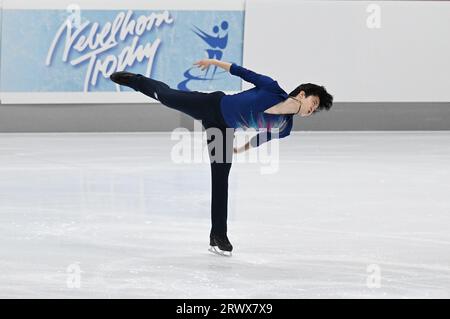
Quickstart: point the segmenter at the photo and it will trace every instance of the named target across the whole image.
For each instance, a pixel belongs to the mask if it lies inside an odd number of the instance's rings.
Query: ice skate
[[[233,256],[231,252],[233,248],[232,244],[230,243],[226,235],[227,234],[219,235],[215,234],[211,234],[210,237],[210,247],[208,250],[213,253],[224,256],[229,257]]]
[[[115,73],[111,74],[110,79],[114,82],[118,84],[128,86],[133,76],[137,75],[136,74],[124,71],[121,71],[117,72],[113,72]]]

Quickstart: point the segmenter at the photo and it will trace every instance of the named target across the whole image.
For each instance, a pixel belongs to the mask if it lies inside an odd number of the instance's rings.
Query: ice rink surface
[[[228,235],[234,247],[232,258],[216,256],[208,252],[210,221],[210,171],[208,162],[175,164],[170,154],[176,141],[170,140],[170,133],[84,134],[0,134],[0,298],[426,298],[450,298],[450,132],[378,132],[293,132],[290,137],[280,140],[278,170],[270,174],[261,174],[264,163],[235,162],[231,170],[229,184],[229,214]]]

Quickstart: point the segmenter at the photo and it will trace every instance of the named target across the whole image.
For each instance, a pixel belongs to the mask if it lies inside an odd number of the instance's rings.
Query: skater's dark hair
[[[310,83],[305,83],[300,85],[291,92],[288,96],[297,96],[301,91],[305,91],[305,97],[309,97],[311,95],[319,97],[320,101],[319,100],[319,105],[313,113],[316,113],[323,110],[330,110],[333,103],[333,96],[326,91],[325,87]]]

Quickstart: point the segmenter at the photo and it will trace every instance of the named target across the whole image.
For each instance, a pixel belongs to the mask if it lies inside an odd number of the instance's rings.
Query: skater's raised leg
[[[114,72],[109,78],[114,82],[121,85],[127,86],[134,89],[135,91],[139,91],[152,98],[159,100],[158,93],[160,90],[169,89],[171,88],[166,84],[164,82],[153,79],[148,78],[142,75],[124,71]]]
[[[167,84],[161,81],[149,78],[142,75],[123,71],[113,73],[110,78],[116,83],[130,87],[146,95],[159,101],[164,105],[182,112],[193,117],[193,118],[201,120],[206,119],[211,120],[215,117],[212,105],[217,104],[224,92],[218,91],[207,93],[196,91],[184,91],[170,88]]]

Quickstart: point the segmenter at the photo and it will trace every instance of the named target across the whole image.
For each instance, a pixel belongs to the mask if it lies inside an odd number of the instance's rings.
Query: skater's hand
[[[211,65],[212,65],[215,60],[213,59],[203,59],[194,63],[193,65],[197,65],[202,71],[206,69]]]
[[[233,147],[233,150],[235,154],[244,152],[245,151],[249,149],[250,148],[250,144],[248,141],[246,144],[240,147]]]

